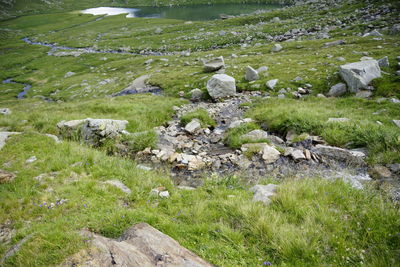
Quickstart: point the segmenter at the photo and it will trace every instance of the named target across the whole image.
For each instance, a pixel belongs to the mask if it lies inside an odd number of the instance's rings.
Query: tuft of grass
[[[260,129],[260,127],[255,123],[251,122],[249,123],[245,123],[241,124],[237,127],[228,130],[226,134],[226,136],[224,140],[224,143],[230,147],[236,149],[240,148],[242,144],[247,143],[249,143],[268,142],[268,140],[260,140],[252,141],[242,137],[245,134],[249,133],[250,131]]]
[[[180,119],[182,125],[185,126],[194,119],[198,119],[200,121],[201,125],[201,127],[205,128],[208,127],[215,127],[217,124],[215,120],[211,117],[207,110],[201,108],[183,115]]]

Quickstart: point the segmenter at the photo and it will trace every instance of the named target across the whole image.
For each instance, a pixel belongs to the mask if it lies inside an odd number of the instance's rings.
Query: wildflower
[[[264,261],[263,265],[266,266],[271,266],[272,264],[272,263],[268,261]]]

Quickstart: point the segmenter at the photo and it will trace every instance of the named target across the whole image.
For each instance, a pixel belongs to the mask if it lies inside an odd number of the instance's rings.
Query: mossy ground
[[[332,23],[331,16],[340,19],[353,13],[365,5],[361,2],[332,10],[329,15],[324,9],[310,14],[306,8],[297,7],[222,21],[185,23],[177,20],[147,19],[127,19],[123,16],[105,17],[95,22],[98,17],[73,13],[45,14],[21,17],[0,23],[0,80],[8,78],[34,85],[23,101],[14,98],[23,89],[21,84],[0,84],[0,107],[10,108],[13,114],[0,117],[1,130],[25,132],[21,135],[11,137],[0,153],[0,168],[17,173],[17,178],[12,183],[0,185],[0,224],[10,220],[16,233],[10,244],[0,244],[0,255],[27,234],[34,234],[17,254],[6,261],[9,266],[46,266],[59,264],[67,257],[85,247],[85,243],[78,235],[79,229],[86,228],[109,237],[116,237],[132,224],[145,221],[176,239],[184,246],[218,266],[262,266],[266,261],[278,266],[364,265],[373,266],[395,266],[399,259],[399,210],[380,193],[369,188],[360,192],[341,182],[312,178],[299,181],[288,180],[282,184],[270,207],[252,202],[247,182],[237,177],[206,177],[205,185],[193,191],[179,191],[164,170],[146,172],[137,168],[135,162],[129,159],[108,156],[106,152],[68,141],[57,144],[43,133],[57,134],[56,123],[63,120],[90,118],[128,119],[128,132],[148,131],[146,143],[128,139],[138,149],[153,142],[151,130],[171,119],[174,105],[186,103],[177,96],[180,91],[187,93],[194,88],[205,90],[206,82],[211,75],[203,72],[201,58],[224,55],[228,74],[236,78],[238,90],[262,90],[275,97],[280,89],[289,87],[294,89],[307,83],[313,84],[313,95],[327,92],[330,86],[340,81],[336,71],[343,62],[336,59],[343,56],[346,62],[358,61],[362,56],[358,52],[365,52],[377,59],[388,55],[391,65],[381,79],[374,81],[374,97],[370,100],[362,100],[351,97],[320,99],[313,96],[303,100],[274,98],[255,102],[246,116],[254,118],[257,124],[239,128],[229,134],[226,142],[234,148],[243,144],[239,136],[266,123],[271,130],[284,134],[289,130],[320,135],[332,145],[369,148],[369,163],[399,163],[399,131],[390,121],[400,118],[399,104],[375,101],[381,97],[400,97],[399,76],[395,76],[400,37],[386,35],[380,40],[359,37],[353,33],[363,32],[369,26],[361,21],[345,29],[332,30],[330,40],[303,40],[282,43],[284,49],[276,54],[269,51],[273,45],[265,40],[265,34],[280,34],[294,28],[308,28]],[[39,41],[75,47],[93,47],[137,52],[143,49],[162,51],[191,51],[190,56],[174,55],[160,57],[119,54],[84,54],[78,57],[59,57],[47,55],[49,48],[23,43],[22,37],[35,38]],[[164,89],[164,96],[140,95],[111,98],[107,96],[126,88],[137,76],[152,73],[150,81]],[[244,81],[244,70],[247,65],[269,67],[268,74],[252,84]],[[129,196],[100,182],[118,178],[134,192]],[[149,196],[150,189],[165,185],[172,198],[161,200]],[[332,117],[348,117],[352,122],[344,124],[327,124],[327,119]],[[49,210],[43,203],[55,202],[59,199],[69,199],[66,203]],[[38,174],[59,172],[54,178],[44,178],[41,183],[34,179]],[[345,45],[323,48],[325,42],[344,39]],[[275,90],[268,90],[264,83],[271,79],[280,79]],[[241,40],[250,36],[249,47],[240,48]],[[393,17],[384,15],[379,23],[392,23]],[[34,154],[39,160],[27,165],[25,160]],[[49,103],[39,99],[39,95],[58,101]],[[281,17],[282,23],[269,22],[276,16]],[[203,114],[196,114],[210,124],[209,118]],[[156,27],[162,28],[162,34],[154,34]],[[296,76],[303,77],[301,82],[292,81]],[[154,62],[146,66],[145,61],[152,58]],[[67,78],[68,71],[76,73]],[[221,37],[221,29],[228,33]]]

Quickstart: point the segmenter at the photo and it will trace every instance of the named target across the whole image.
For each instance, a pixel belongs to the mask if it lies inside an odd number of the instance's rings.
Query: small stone
[[[198,101],[202,99],[203,95],[203,91],[197,88],[190,91],[191,96],[191,100],[194,101]]]
[[[248,81],[254,81],[259,79],[259,75],[257,71],[250,66],[247,66],[246,70],[245,79]]]
[[[131,194],[131,190],[124,184],[121,181],[117,180],[108,180],[104,182],[104,184],[108,184],[113,186],[116,187],[122,191],[127,194]]]
[[[307,158],[305,156],[304,154],[301,150],[297,149],[296,149],[290,153],[291,157],[296,161],[299,161]]]
[[[273,90],[278,82],[280,80],[276,79],[272,79],[274,80],[269,80],[266,84],[266,85],[268,88]]]
[[[35,156],[33,156],[29,158],[26,160],[26,163],[32,163],[36,161],[37,159],[37,157]]]
[[[279,44],[274,44],[271,50],[273,52],[278,52],[282,50],[284,48]]]
[[[368,98],[372,96],[372,92],[368,90],[361,90],[357,92],[355,96],[358,98]]]
[[[249,189],[253,192],[254,192],[253,200],[251,201],[256,202],[262,202],[266,205],[269,205],[271,202],[270,196],[271,198],[274,194],[275,195],[277,189],[277,185],[271,184],[267,184],[269,185],[256,185]]]
[[[0,114],[3,115],[10,115],[12,113],[10,109],[8,108],[0,108]]]
[[[221,69],[225,67],[225,65],[224,60],[222,56],[215,58],[211,60],[207,61],[204,62],[204,71],[207,72],[213,72]]]
[[[329,118],[327,122],[338,122],[336,123],[347,122],[351,120],[347,118]]]
[[[250,132],[241,136],[242,139],[253,141],[253,142],[263,140],[267,140],[268,138],[268,133],[266,131],[260,130],[254,130]]]
[[[400,120],[392,120],[392,121],[396,126],[400,128]]]
[[[322,94],[317,94],[317,97],[320,98],[326,98],[326,96]]]
[[[169,198],[170,196],[169,192],[167,191],[161,191],[160,193],[159,191],[159,196],[162,198]]]
[[[390,66],[388,57],[386,55],[385,57],[378,60],[378,63],[381,68],[388,68]]]
[[[185,128],[186,131],[192,134],[198,130],[201,129],[201,125],[199,120],[198,119],[194,119],[186,125]]]
[[[330,91],[328,93],[329,97],[330,96],[336,97],[341,96],[347,92],[347,88],[346,84],[342,83],[339,83],[331,87]]]

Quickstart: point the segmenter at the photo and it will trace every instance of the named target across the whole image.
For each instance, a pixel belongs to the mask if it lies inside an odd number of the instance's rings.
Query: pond
[[[217,4],[213,5],[191,5],[185,6],[151,7],[120,8],[112,7],[100,7],[83,10],[82,13],[96,15],[112,15],[127,14],[127,18],[137,17],[154,18],[161,18],[185,20],[211,20],[220,18],[220,14],[229,15],[233,15],[248,14],[258,10],[271,10],[283,7],[283,5],[275,4]]]

